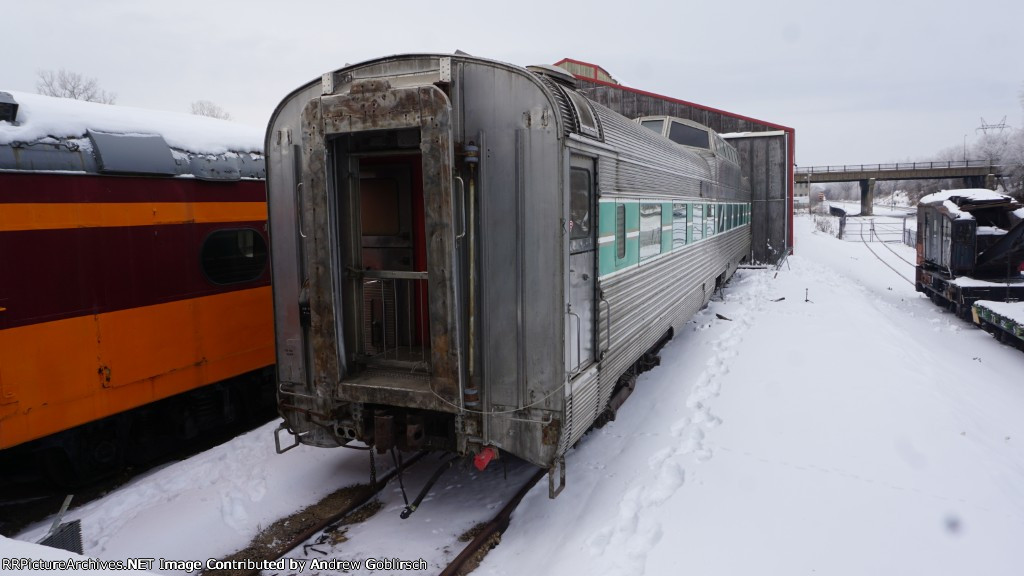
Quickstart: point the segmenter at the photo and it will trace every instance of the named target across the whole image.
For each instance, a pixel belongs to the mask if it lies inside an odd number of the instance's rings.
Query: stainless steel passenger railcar
[[[727,279],[750,250],[750,193],[738,185],[738,169],[730,182],[720,181],[708,161],[735,162],[672,141],[593,102],[574,89],[572,77],[553,67],[524,68],[462,55],[405,55],[375,60],[334,71],[290,94],[277,109],[267,130],[268,188],[278,358],[279,410],[296,443],[328,447],[363,441],[379,450],[437,449],[478,456],[482,462],[504,451],[563,474],[562,456],[609,407],[617,406],[633,385],[630,377],[645,353],[663,342],[709,300],[717,284]]]

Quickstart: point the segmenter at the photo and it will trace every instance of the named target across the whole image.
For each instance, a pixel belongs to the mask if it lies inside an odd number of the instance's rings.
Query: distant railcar
[[[273,398],[268,369],[274,360],[263,157],[258,130],[253,138],[232,124],[210,119],[22,94],[2,94],[0,124],[0,440],[5,474],[16,471],[12,461],[41,460],[60,480],[87,480],[119,468],[123,463],[149,458],[163,449],[259,411],[259,396]]]
[[[267,129],[268,192],[277,339],[279,410],[295,442],[326,447],[362,442],[383,450],[435,449],[477,456],[480,465],[505,451],[550,470],[552,496],[564,486],[564,454],[600,418],[611,415],[632,389],[636,373],[655,362],[651,354],[703,306],[750,252],[750,191],[740,186],[736,151],[706,127],[686,122],[687,127],[703,134],[709,146],[680,145],[588,99],[563,70],[549,67],[524,68],[464,55],[408,55],[375,60],[334,71],[292,93],[279,105]]]
[[[979,300],[1008,301],[1024,299],[1024,276],[1019,272],[1024,258],[1024,206],[1007,196],[984,189],[947,190],[926,196],[918,203],[916,289],[965,319],[972,318],[972,304]]]

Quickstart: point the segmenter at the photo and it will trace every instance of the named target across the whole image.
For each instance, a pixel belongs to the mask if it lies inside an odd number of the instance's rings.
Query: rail
[[[797,167],[796,172],[802,174],[855,172],[876,171],[923,170],[961,168],[979,168],[983,167],[1002,170],[1003,166],[999,164],[994,164],[989,160],[964,160],[959,161],[913,162],[870,164],[831,165],[806,167]]]
[[[283,558],[285,554],[302,546],[314,537],[325,532],[368,502],[387,487],[391,480],[412,467],[426,455],[426,451],[417,453],[379,478],[375,477],[376,471],[374,467],[370,484],[359,484],[338,490],[322,500],[320,505],[314,505],[292,515],[276,521],[258,536],[246,547],[220,560],[218,564],[234,562],[246,566],[258,566]],[[199,572],[197,576],[259,576],[263,571],[261,567],[233,569],[210,569]],[[375,465],[371,451],[371,468]],[[283,534],[286,538],[283,542],[279,536]]]

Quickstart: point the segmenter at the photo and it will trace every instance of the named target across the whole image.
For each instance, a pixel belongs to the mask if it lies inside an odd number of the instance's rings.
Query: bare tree
[[[826,197],[830,200],[858,200],[860,197],[860,192],[859,183],[855,181],[828,184],[826,192]]]
[[[1009,145],[1010,134],[1001,132],[981,135],[976,143],[970,148],[970,152],[973,159],[986,160],[993,164],[997,164],[1001,163]]]
[[[1024,128],[1013,131],[1008,140],[1007,145],[1004,151],[1003,163],[1011,167],[1003,180],[1003,184],[1006,186],[1007,192],[1020,200],[1024,200]]]
[[[195,115],[205,116],[225,120],[230,120],[231,117],[229,113],[213,102],[206,100],[200,100],[191,102],[191,113]]]
[[[115,104],[116,94],[107,92],[100,88],[96,79],[87,77],[75,72],[71,72],[63,68],[56,71],[48,70],[38,70],[37,93],[49,96],[74,99],[107,104]]]

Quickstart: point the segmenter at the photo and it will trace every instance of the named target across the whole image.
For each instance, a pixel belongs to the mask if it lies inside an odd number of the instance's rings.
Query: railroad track
[[[865,237],[863,225],[860,228],[860,237],[862,242],[872,255],[901,278],[913,286],[915,286],[915,281],[910,279],[894,267],[877,253],[871,246]],[[886,246],[887,249],[909,265],[910,263],[897,254],[890,247]]]
[[[506,469],[499,463],[482,472],[453,465],[467,460],[447,457],[437,461],[420,453],[402,464],[402,475],[392,469],[374,485],[366,484],[347,488],[300,512],[278,521],[260,533],[248,547],[220,560],[201,576],[231,576],[386,573],[408,569],[423,574],[461,575],[471,572],[491,548],[499,542],[513,512],[523,497],[547,472],[521,462],[514,462]],[[418,497],[410,503],[405,488],[418,489],[423,486]],[[450,526],[467,526],[465,530],[453,530]],[[442,475],[447,482],[434,485]],[[454,466],[457,471],[444,474]]]
[[[444,576],[461,576],[467,574],[477,567],[488,551],[496,545],[509,524],[512,512],[517,508],[522,499],[536,483],[548,473],[542,469],[536,472],[516,493],[510,501],[501,509],[497,515],[488,522],[460,553],[439,575]]]

